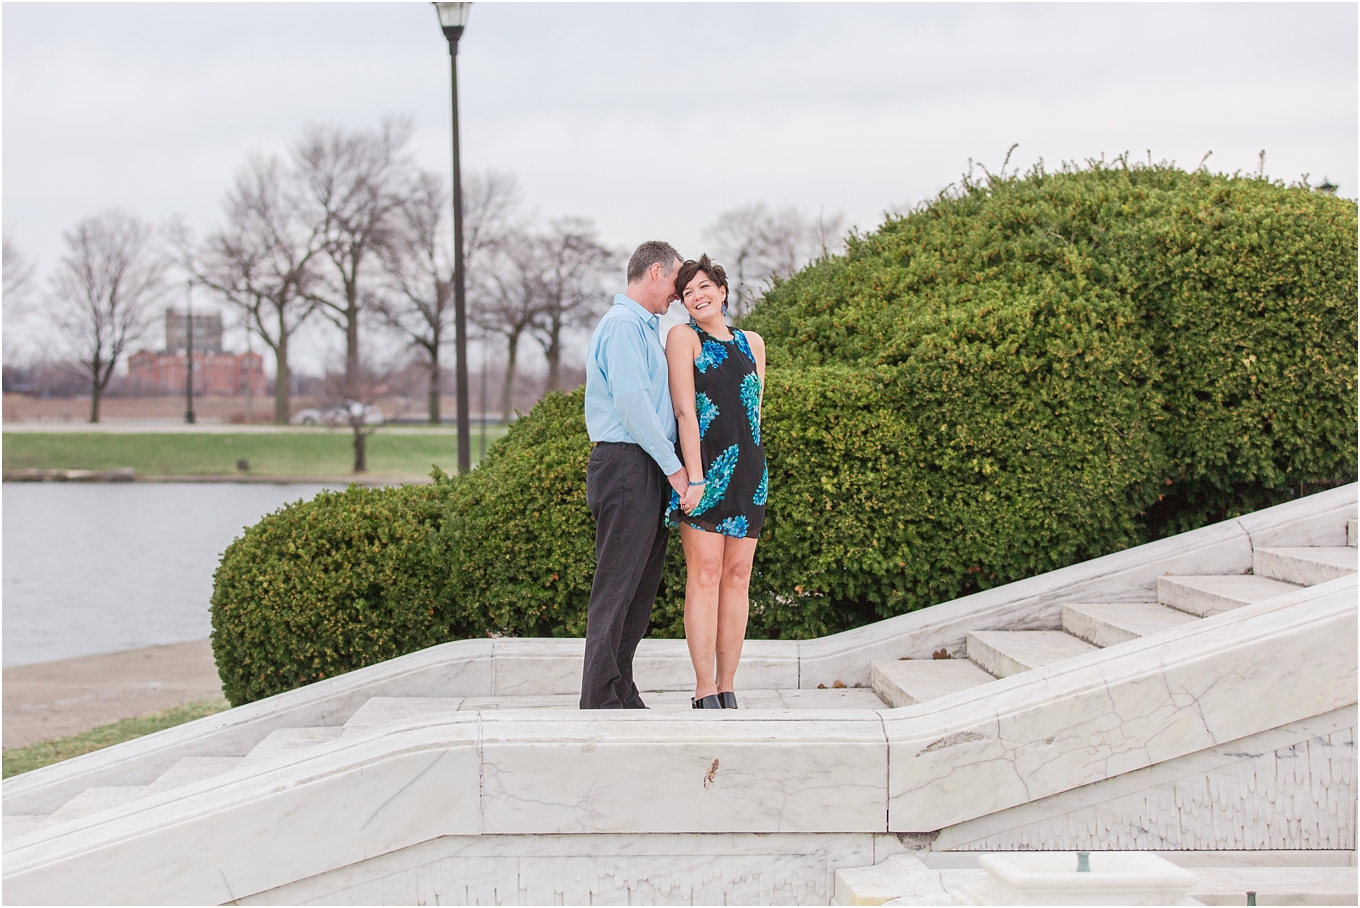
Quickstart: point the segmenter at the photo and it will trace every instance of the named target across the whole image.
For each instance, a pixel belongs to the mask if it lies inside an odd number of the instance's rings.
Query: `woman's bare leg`
[[[687,576],[684,620],[686,640],[696,677],[695,697],[699,698],[717,693],[714,670],[717,642],[720,587],[724,565],[724,536],[699,530],[682,523],[680,529],[686,560]]]
[[[734,680],[743,647],[749,612],[749,584],[757,538],[726,538],[718,600],[716,640],[717,691],[735,691]]]

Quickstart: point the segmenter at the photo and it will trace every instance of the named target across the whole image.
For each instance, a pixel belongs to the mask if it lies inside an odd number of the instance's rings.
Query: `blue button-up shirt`
[[[622,442],[638,444],[656,461],[666,475],[670,476],[684,467],[673,449],[678,435],[669,388],[667,362],[658,332],[659,318],[625,295],[617,294],[610,310],[604,315],[593,334],[586,360],[585,416],[588,433],[592,442]]]

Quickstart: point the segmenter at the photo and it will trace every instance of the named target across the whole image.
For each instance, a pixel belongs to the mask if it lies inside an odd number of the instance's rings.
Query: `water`
[[[315,496],[325,486],[218,483],[134,483],[124,484],[4,483],[0,497],[3,513],[3,659],[4,667],[206,638],[211,632],[209,609],[213,575],[223,551],[246,527],[286,503]]]

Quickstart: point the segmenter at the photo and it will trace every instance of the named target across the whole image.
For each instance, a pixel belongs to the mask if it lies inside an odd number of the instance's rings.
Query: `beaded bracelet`
[[[706,480],[699,481],[690,481],[689,486],[693,487],[706,485]]]

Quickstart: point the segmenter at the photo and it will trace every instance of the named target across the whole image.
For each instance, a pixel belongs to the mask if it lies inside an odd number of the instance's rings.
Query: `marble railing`
[[[1356,577],[1351,576],[915,706],[864,711],[682,715],[504,710],[409,721],[343,737],[298,755],[143,799],[19,839],[4,852],[5,900],[18,903],[227,902],[447,836],[649,833],[918,833],[934,831],[1310,719],[1353,724],[1357,684]]]
[[[1064,602],[1154,601],[1156,577],[1166,574],[1224,574],[1250,571],[1254,547],[1346,545],[1345,522],[1355,514],[1357,485],[1351,484],[1276,507],[842,633],[807,641],[748,641],[744,649],[740,680],[744,689],[787,689],[868,683],[871,660],[920,657],[943,647],[959,654],[969,630],[1057,628]],[[3,786],[4,814],[48,814],[91,786],[147,784],[184,757],[242,756],[277,728],[343,725],[370,697],[551,695],[578,693],[583,645],[579,639],[499,639],[454,641],[330,679],[7,780]],[[652,639],[641,644],[634,669],[643,690],[682,690],[693,682],[684,641]]]

